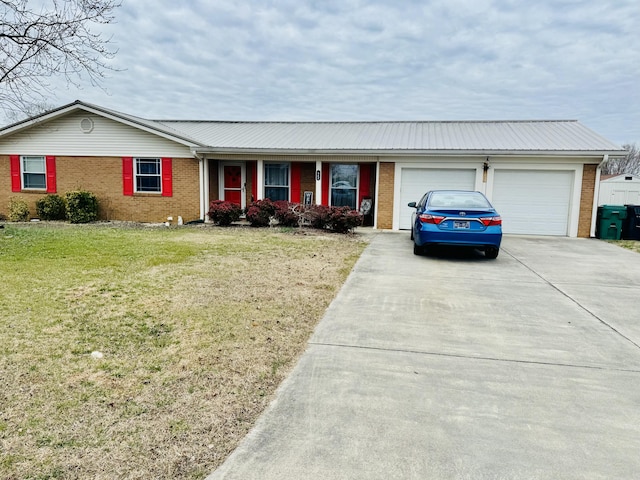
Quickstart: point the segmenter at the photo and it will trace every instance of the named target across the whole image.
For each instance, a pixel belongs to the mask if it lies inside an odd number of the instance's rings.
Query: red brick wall
[[[395,167],[395,163],[389,162],[381,162],[380,167],[379,190],[378,194],[377,217],[377,229],[392,229],[393,225],[393,211],[394,189]]]
[[[581,196],[578,229],[577,237],[590,237],[591,223],[592,218],[597,166],[595,165],[584,165],[583,172]]]
[[[182,216],[185,222],[199,218],[199,173],[198,162],[191,158],[173,158],[173,197],[164,197],[158,194],[137,194],[130,196],[123,196],[122,165],[122,157],[69,157],[61,156],[56,158],[57,194],[62,195],[69,191],[81,189],[94,193],[98,198],[100,210],[100,218],[104,220],[116,220],[150,222],[163,222],[171,215],[177,223],[178,216]],[[0,156],[0,212],[8,216],[8,202],[11,197],[21,197],[28,202],[32,218],[36,216],[35,202],[46,194],[33,192],[11,192],[9,156]]]

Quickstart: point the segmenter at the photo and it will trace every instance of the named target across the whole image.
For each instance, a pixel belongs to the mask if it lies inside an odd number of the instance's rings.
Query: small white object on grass
[[[91,353],[91,357],[94,359],[102,359],[104,356],[102,352],[98,351],[94,351]]]

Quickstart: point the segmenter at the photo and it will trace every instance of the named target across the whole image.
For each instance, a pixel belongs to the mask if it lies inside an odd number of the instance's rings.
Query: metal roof
[[[69,104],[31,118],[0,128],[0,137],[29,127],[41,121],[47,121],[80,109],[93,112],[176,141],[189,146],[197,152],[309,153],[346,154],[493,154],[508,153],[517,154],[606,155],[626,155],[626,151],[575,120],[465,121],[309,122],[256,122],[220,121],[151,120],[119,112],[78,100]]]
[[[599,152],[625,152],[621,148],[574,120],[557,121],[440,121],[390,122],[229,122],[207,121],[155,121],[161,124],[194,139],[211,150],[282,151],[357,152],[508,152]]]

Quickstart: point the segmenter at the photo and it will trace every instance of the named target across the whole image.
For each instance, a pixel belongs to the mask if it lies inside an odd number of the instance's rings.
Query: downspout
[[[603,159],[597,167],[596,172],[594,190],[594,195],[592,209],[592,213],[590,235],[591,239],[595,237],[596,226],[597,220],[597,211],[599,202],[600,182],[602,165],[608,160],[608,154],[603,156]]]

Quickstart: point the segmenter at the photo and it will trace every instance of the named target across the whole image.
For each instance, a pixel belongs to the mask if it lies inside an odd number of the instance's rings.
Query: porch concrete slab
[[[414,257],[407,233],[380,232],[375,236],[318,326],[305,353],[251,433],[210,479],[426,479],[527,479],[550,478],[577,479],[633,478],[640,469],[640,331],[635,325],[640,319],[635,302],[611,302],[611,292],[629,301],[640,284],[640,256],[601,241],[547,237],[505,236],[500,256],[494,262],[477,253],[444,252],[432,257]],[[606,274],[613,267],[617,273]]]

